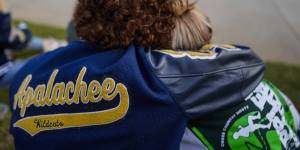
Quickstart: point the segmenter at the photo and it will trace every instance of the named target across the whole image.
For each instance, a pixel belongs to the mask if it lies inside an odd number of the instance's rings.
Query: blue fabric
[[[57,130],[53,130],[42,132],[34,136],[30,135],[22,129],[11,126],[16,122],[21,119],[19,107],[13,111],[10,130],[14,137],[17,150],[36,150],[40,149],[47,150],[61,150],[59,149],[86,150],[122,150],[126,149],[131,150],[175,150],[179,149],[179,145],[186,126],[186,119],[183,113],[178,107],[164,86],[152,71],[145,57],[145,49],[140,47],[132,46],[127,49],[121,49],[106,51],[101,51],[95,46],[86,42],[73,42],[68,46],[32,59],[18,74],[13,83],[10,92],[11,104],[13,104],[15,94],[16,94],[21,83],[28,74],[32,74],[33,77],[29,85],[34,88],[39,84],[47,84],[51,74],[54,69],[60,69],[56,78],[55,83],[72,81],[75,82],[79,72],[83,66],[87,67],[87,72],[83,80],[88,83],[92,80],[96,80],[101,83],[105,77],[111,77],[122,83],[127,87],[130,99],[130,104],[128,113],[123,119],[108,125],[83,127],[79,127]],[[59,106],[33,107],[29,107],[24,118],[40,115],[70,113],[77,113],[92,112],[102,110],[106,110],[116,106],[119,102],[114,100],[109,102],[103,102],[99,104],[76,104]]]
[[[4,13],[0,12],[0,66],[5,63],[9,61],[8,60],[4,53],[4,48],[5,50],[8,46],[9,48],[9,38],[11,27],[11,22],[10,24],[11,18],[10,14],[6,13]]]
[[[43,50],[44,46],[43,48],[43,42],[41,38],[37,37],[32,37],[28,43],[26,47],[27,48],[29,49],[38,51]]]
[[[1,34],[0,39],[0,48],[2,49],[8,46],[9,37],[11,29],[11,17],[9,13],[4,13],[0,12],[0,36]]]
[[[8,72],[6,72],[6,74],[2,77],[0,79],[1,79],[0,82],[0,90],[2,90],[4,88],[8,88],[12,82],[15,76],[18,72],[25,64],[28,60],[20,60],[22,61],[11,62],[12,66],[8,68]]]

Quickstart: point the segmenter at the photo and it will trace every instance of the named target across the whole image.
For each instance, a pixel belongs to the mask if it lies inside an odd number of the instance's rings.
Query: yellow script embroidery
[[[118,95],[120,100],[119,105],[112,109],[93,112],[75,113],[46,115],[36,116],[24,118],[16,122],[13,126],[21,128],[33,136],[42,131],[60,129],[75,127],[81,127],[95,125],[101,125],[113,123],[123,118],[127,114],[129,107],[129,97],[127,89],[125,85],[121,83],[116,83],[114,79],[110,78],[106,78],[101,85],[99,81],[94,80],[87,84],[83,79],[88,68],[83,67],[79,74],[75,84],[71,80],[66,84],[63,82],[53,84],[59,71],[60,70],[54,70],[46,86],[45,84],[38,85],[35,89],[29,86],[28,85],[32,79],[32,75],[29,75],[25,78],[14,97],[14,111],[18,108],[20,109],[20,116],[24,117],[28,108],[32,106],[35,107],[51,107],[51,106],[79,104],[80,102],[84,104],[101,102],[102,100],[109,101],[114,100]],[[74,96],[70,97],[71,93]]]
[[[175,58],[180,58],[187,57],[191,59],[198,59],[202,60],[209,59],[215,59],[217,57],[217,53],[216,53],[212,51],[207,50],[193,51],[183,51],[167,50],[158,50],[155,52],[157,52],[169,55]]]

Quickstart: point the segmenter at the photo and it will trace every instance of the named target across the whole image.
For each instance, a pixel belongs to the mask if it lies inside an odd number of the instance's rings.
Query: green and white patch
[[[255,108],[243,115],[236,115],[240,112],[235,113],[234,122],[230,123],[231,125],[227,131],[227,139],[228,144],[231,149],[273,149],[296,149],[300,147],[300,143],[298,138],[296,134],[296,128],[294,120],[291,112],[288,106],[284,97],[277,88],[276,88],[270,83],[264,80],[246,99],[246,100],[250,106],[245,108]]]

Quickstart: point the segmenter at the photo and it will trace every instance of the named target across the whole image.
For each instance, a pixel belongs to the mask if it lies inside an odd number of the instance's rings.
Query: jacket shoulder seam
[[[160,78],[180,78],[193,77],[202,76],[206,76],[210,75],[224,72],[229,71],[242,69],[247,68],[257,67],[265,64],[263,63],[256,63],[254,64],[249,65],[245,65],[234,67],[228,68],[215,71],[205,73],[201,73],[197,74],[198,73],[192,74],[158,74],[156,75]]]

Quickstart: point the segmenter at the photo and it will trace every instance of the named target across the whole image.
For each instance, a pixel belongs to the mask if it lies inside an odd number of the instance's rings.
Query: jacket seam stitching
[[[260,66],[265,64],[263,63],[258,63],[250,65],[246,65],[235,67],[229,68],[216,71],[208,72],[209,73],[193,74],[188,74],[184,75],[176,74],[169,74],[161,75],[163,74],[157,75],[159,78],[177,78],[192,77],[203,76],[215,74],[229,71],[234,70],[242,69],[246,68],[250,68]]]
[[[172,93],[167,86],[156,73],[153,67],[149,62],[149,58],[145,55],[142,57],[146,58],[145,62],[146,64],[144,65],[146,65],[150,68],[150,72],[157,81],[163,86],[170,97],[176,106],[185,118],[183,119],[186,119],[187,122],[189,119],[189,117],[185,110],[179,103],[176,99],[174,95]]]
[[[243,70],[245,68],[241,68],[241,73],[242,77],[241,88],[239,92],[240,94],[241,99],[244,100],[244,97],[242,93],[245,83],[245,78],[246,80],[245,74]]]

